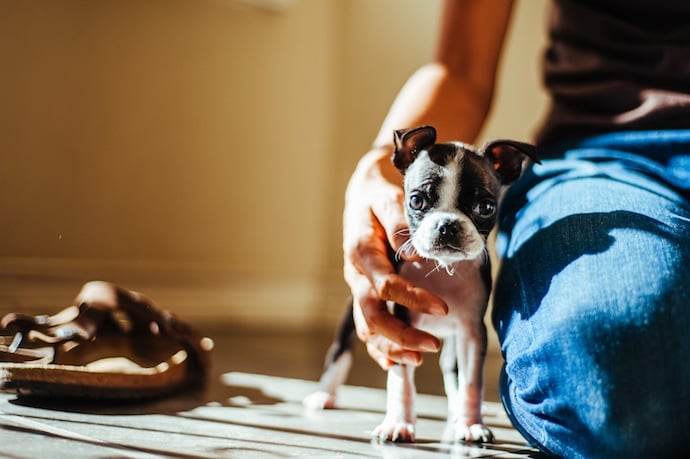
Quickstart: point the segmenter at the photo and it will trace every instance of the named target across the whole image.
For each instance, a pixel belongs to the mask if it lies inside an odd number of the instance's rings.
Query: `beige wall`
[[[69,301],[82,280],[104,278],[147,292],[163,305],[189,318],[210,319],[221,317],[240,322],[270,321],[300,325],[316,321],[330,325],[340,308],[345,290],[340,274],[340,217],[343,189],[350,171],[373,137],[393,97],[408,75],[428,58],[433,47],[440,2],[436,0],[294,0],[285,12],[272,13],[244,6],[233,0],[15,0],[0,3],[0,309],[55,308]],[[528,138],[543,104],[536,75],[545,0],[520,2],[505,57],[496,110],[484,136]]]

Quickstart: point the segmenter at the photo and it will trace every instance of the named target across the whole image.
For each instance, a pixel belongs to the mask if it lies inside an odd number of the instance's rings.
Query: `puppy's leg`
[[[458,409],[455,420],[455,435],[457,440],[469,442],[492,442],[494,437],[491,431],[483,422],[481,408],[483,393],[483,368],[487,344],[486,327],[481,319],[463,324],[463,334],[456,338],[456,345],[458,369]]]
[[[415,427],[416,419],[415,406],[416,390],[414,382],[414,367],[409,365],[397,364],[388,369],[387,388],[387,411],[383,422],[373,431],[373,435],[381,441],[406,442],[415,442]]]
[[[311,409],[331,409],[336,407],[336,394],[338,387],[345,383],[353,360],[354,331],[353,308],[352,300],[350,300],[337,331],[335,338],[326,355],[323,373],[319,382],[319,389],[303,399],[304,406]]]
[[[448,405],[448,414],[449,418],[454,418],[457,414],[459,401],[458,398],[458,367],[456,337],[447,337],[444,341],[440,356],[439,364],[442,371],[445,392],[447,397]]]

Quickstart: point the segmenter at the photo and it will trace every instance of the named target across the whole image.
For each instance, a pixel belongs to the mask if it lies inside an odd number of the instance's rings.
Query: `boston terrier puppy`
[[[427,289],[443,299],[448,307],[448,314],[442,317],[416,313],[399,305],[390,305],[391,312],[412,326],[431,333],[444,340],[440,360],[448,403],[448,423],[452,441],[479,442],[493,442],[493,434],[483,422],[481,410],[483,386],[482,375],[487,343],[486,328],[483,321],[491,287],[491,273],[486,241],[496,222],[497,205],[502,187],[516,180],[521,174],[523,160],[528,157],[538,162],[535,146],[520,142],[505,140],[492,141],[479,150],[460,142],[436,143],[436,130],[430,126],[395,131],[393,163],[404,176],[405,206],[410,236],[400,251],[415,251],[424,261],[402,263],[395,257],[399,274],[416,286]],[[372,433],[380,441],[414,442],[415,438],[415,403],[414,366],[396,363],[388,370],[387,391],[387,410],[384,420]],[[345,382],[352,360],[354,327],[351,302],[333,344],[329,350],[319,390],[305,398],[304,405],[313,409],[334,408],[337,387]]]

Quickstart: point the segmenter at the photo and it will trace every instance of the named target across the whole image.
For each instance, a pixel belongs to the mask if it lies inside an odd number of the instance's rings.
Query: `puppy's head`
[[[404,176],[405,206],[411,234],[410,242],[420,256],[434,260],[442,266],[448,266],[459,261],[473,259],[481,255],[484,251],[487,236],[495,225],[498,200],[501,188],[517,179],[521,173],[523,161],[527,156],[537,161],[535,147],[524,143],[506,140],[492,141],[479,150],[460,142],[436,143],[436,130],[429,125],[412,129],[395,131],[393,162]]]

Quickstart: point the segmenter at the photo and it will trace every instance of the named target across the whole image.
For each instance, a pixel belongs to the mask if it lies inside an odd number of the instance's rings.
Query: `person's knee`
[[[673,453],[690,428],[690,414],[677,408],[690,406],[690,351],[690,279],[687,268],[689,246],[680,244],[676,236],[650,231],[622,229],[612,232],[613,242],[603,251],[570,259],[560,267],[555,275],[548,277],[534,271],[540,268],[523,251],[504,265],[495,291],[494,320],[506,359],[506,374],[509,390],[503,397],[509,399],[516,423],[542,447],[564,457],[655,457]]]

